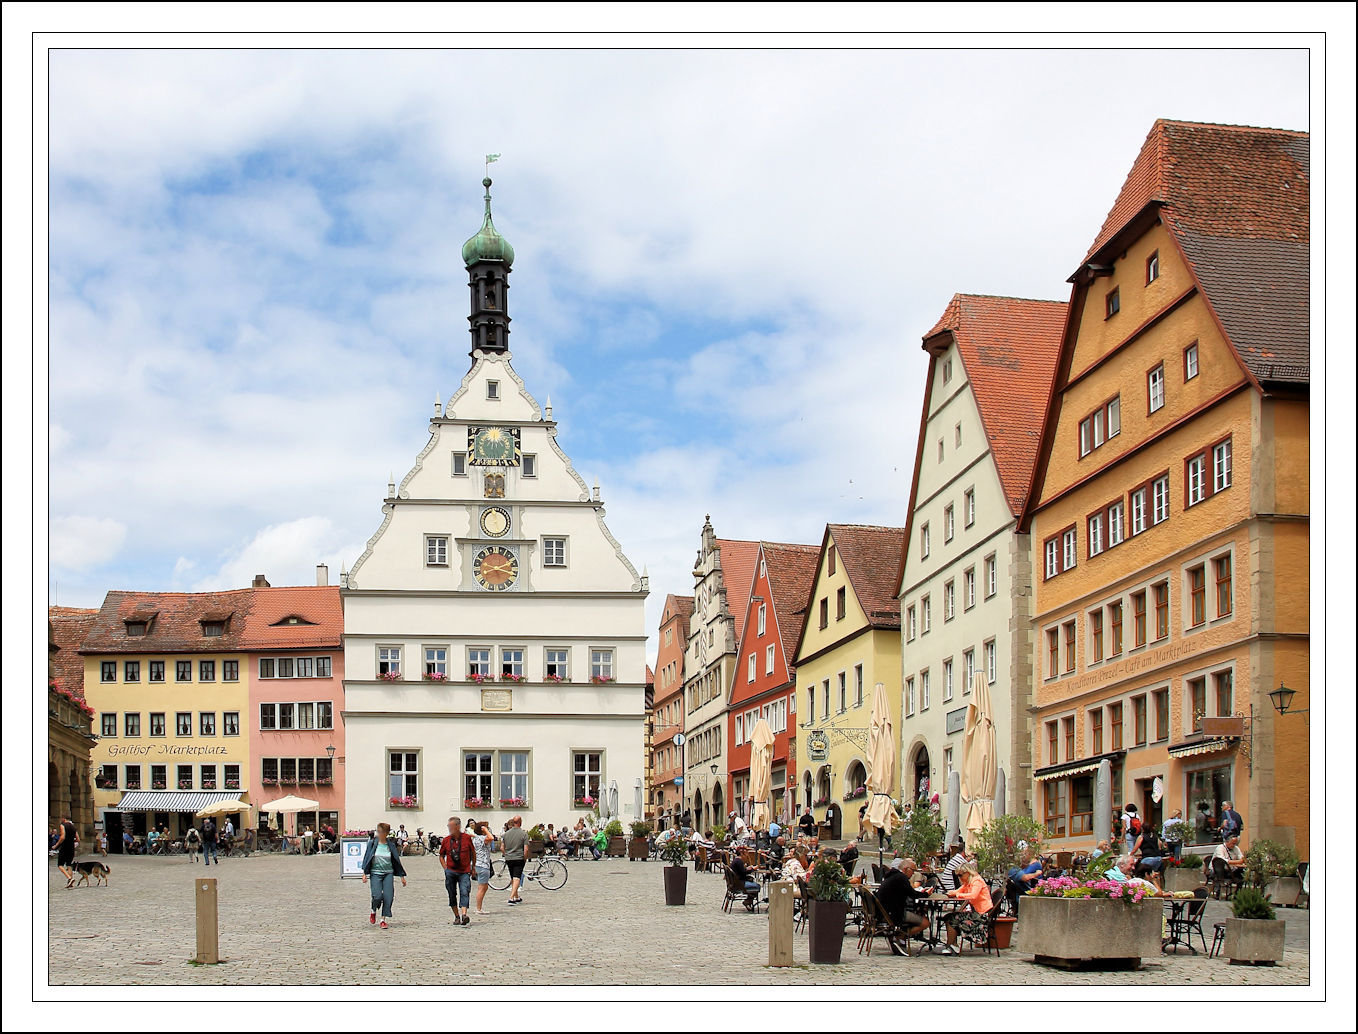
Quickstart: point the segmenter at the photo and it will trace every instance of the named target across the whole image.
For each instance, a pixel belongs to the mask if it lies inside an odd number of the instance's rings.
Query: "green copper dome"
[[[479,262],[493,261],[504,263],[507,267],[513,265],[514,253],[512,246],[498,233],[493,224],[491,213],[491,196],[489,191],[492,181],[488,177],[482,180],[486,191],[484,198],[485,204],[485,213],[482,226],[478,232],[464,243],[462,250],[462,256],[467,267]]]

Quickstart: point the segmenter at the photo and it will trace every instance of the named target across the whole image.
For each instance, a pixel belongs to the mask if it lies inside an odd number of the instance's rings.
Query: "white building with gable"
[[[646,584],[607,527],[597,485],[591,492],[557,442],[557,426],[511,367],[507,289],[514,251],[492,226],[487,178],[484,224],[463,248],[471,293],[472,366],[444,408],[436,401],[427,443],[399,485],[389,484],[380,526],[341,583],[344,606],[346,812],[349,824],[368,829],[380,820],[442,832],[449,815],[483,816],[497,828],[512,814],[523,814],[524,823],[572,821],[615,783],[622,819],[632,818],[635,784],[643,775]]]

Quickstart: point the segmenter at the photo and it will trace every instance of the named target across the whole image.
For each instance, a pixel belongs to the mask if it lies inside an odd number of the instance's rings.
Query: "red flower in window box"
[[[615,682],[614,676],[608,676],[592,675],[590,678],[591,683],[596,684],[603,684]]]
[[[187,790],[192,789],[192,780],[180,780],[178,784],[180,790]]]
[[[500,681],[516,683],[522,683],[526,681],[527,677],[526,675],[504,672],[499,677]]]
[[[414,809],[418,807],[417,797],[410,795],[409,796],[393,797],[389,798],[389,806],[395,808]]]
[[[489,674],[478,672],[469,672],[466,677],[467,681],[473,682],[479,684],[492,680]]]
[[[402,680],[402,674],[398,671],[378,672],[377,678],[382,681],[391,682]]]
[[[464,798],[464,807],[468,809],[481,809],[489,807],[490,803],[487,799],[479,797],[473,797],[471,798]]]
[[[562,683],[568,680],[563,676],[555,674],[546,674],[544,677],[544,682]]]
[[[445,672],[427,672],[422,676],[424,681],[439,682],[447,681],[447,676]]]

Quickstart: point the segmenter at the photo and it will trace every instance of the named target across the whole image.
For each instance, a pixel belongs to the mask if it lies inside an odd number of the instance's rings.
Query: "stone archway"
[[[843,794],[846,801],[857,790],[861,787],[866,788],[867,774],[865,763],[860,758],[853,758],[845,769]]]
[[[926,797],[936,791],[931,782],[931,764],[930,757],[927,747],[924,743],[920,743],[912,750],[906,771],[911,780],[910,787],[910,799],[917,800],[922,796]]]
[[[711,825],[726,825],[726,815],[724,809],[722,787],[721,783],[718,782],[713,785],[711,806],[712,812],[712,821]]]
[[[812,772],[808,769],[803,773],[802,804],[804,808],[812,806],[815,798]]]
[[[701,791],[695,791],[693,799],[692,812],[692,820],[695,829],[702,829],[704,824],[704,803]]]
[[[822,765],[819,770],[817,780],[816,799],[828,801],[832,799],[831,776],[830,765]]]

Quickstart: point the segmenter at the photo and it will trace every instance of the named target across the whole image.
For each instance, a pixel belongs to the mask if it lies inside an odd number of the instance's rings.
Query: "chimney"
[[[328,586],[328,565],[321,563],[316,565],[316,586]]]
[[[264,574],[257,574],[252,581],[252,588],[271,587]]]

